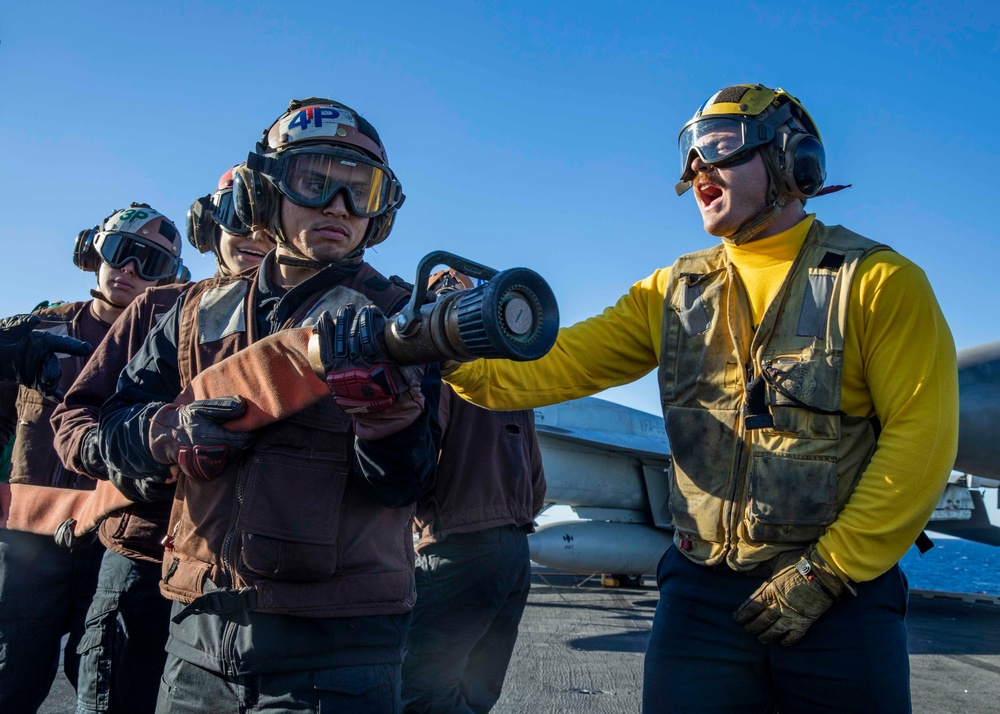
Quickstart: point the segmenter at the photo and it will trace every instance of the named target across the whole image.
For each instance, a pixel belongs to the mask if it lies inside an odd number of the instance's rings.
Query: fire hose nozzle
[[[416,286],[410,303],[387,324],[384,335],[389,354],[399,364],[420,364],[450,360],[463,362],[481,358],[493,358],[529,361],[543,356],[554,344],[559,327],[558,306],[551,288],[539,274],[527,268],[514,268],[499,272],[443,251],[426,255],[418,266]],[[431,268],[442,263],[486,282],[472,289],[453,292],[437,302],[421,305]]]

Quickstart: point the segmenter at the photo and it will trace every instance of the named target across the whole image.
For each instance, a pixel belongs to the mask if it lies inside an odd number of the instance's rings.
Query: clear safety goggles
[[[289,199],[299,205],[309,207],[321,207],[327,205],[339,191],[343,191],[348,206],[355,215],[362,217],[375,217],[400,204],[403,196],[401,186],[387,166],[361,156],[357,153],[332,147],[311,147],[307,150],[286,153],[277,158],[277,169],[272,178],[280,191]]]
[[[236,212],[232,189],[219,190],[210,196],[208,210],[213,219],[226,232],[237,235],[247,235],[251,232],[249,227],[245,225]]]
[[[131,261],[137,264],[136,273],[145,280],[157,280],[178,275],[179,258],[162,246],[133,234],[118,232],[98,233],[94,246],[103,261],[113,268],[121,268]]]
[[[773,127],[759,121],[734,117],[709,117],[696,119],[684,126],[678,139],[681,163],[680,172],[682,181],[690,181],[696,173],[691,167],[694,153],[706,164],[719,167],[723,166],[736,165],[741,159],[749,161],[754,150],[771,142],[776,134]]]

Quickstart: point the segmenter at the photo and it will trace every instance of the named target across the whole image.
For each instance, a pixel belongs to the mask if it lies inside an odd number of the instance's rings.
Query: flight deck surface
[[[493,714],[634,714],[640,710],[643,655],[658,597],[653,582],[647,578],[643,589],[604,588],[594,579],[583,583],[584,578],[537,570],[502,696]],[[911,590],[908,619],[912,698],[914,714],[982,714],[1000,712],[1000,598]]]
[[[603,588],[596,578],[560,574],[538,567],[501,698],[492,714],[635,714],[640,710],[643,655],[658,597],[653,582],[647,578],[643,588]],[[1000,598],[981,596],[911,591],[908,618],[913,710],[917,714],[990,714],[1000,711]],[[61,714],[74,711],[73,693],[61,671],[40,714]]]

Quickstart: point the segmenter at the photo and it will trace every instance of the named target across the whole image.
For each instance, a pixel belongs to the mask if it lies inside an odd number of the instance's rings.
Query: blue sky
[[[887,243],[926,269],[960,348],[1000,339],[998,310],[1000,141],[990,127],[1000,114],[1000,13],[996,3],[783,3],[553,2],[211,3],[205,2],[7,2],[0,10],[0,227],[5,255],[0,282],[0,316],[26,310],[43,299],[85,300],[94,278],[71,265],[75,234],[133,200],[146,201],[182,226],[191,200],[212,190],[219,175],[241,159],[292,97],[330,96],[356,108],[379,129],[408,198],[391,238],[368,257],[379,270],[411,279],[419,257],[441,248],[496,267],[530,266],[547,278],[559,299],[563,324],[571,324],[612,304],[630,285],[681,254],[709,246],[691,194],[676,198],[678,129],[710,94],[729,84],[754,81],[784,88],[802,101],[816,120],[827,148],[829,183],[853,183],[853,189],[809,202],[819,217]],[[653,379],[602,395],[649,412],[658,410]],[[186,247],[186,261],[197,279],[210,276],[215,264]]]

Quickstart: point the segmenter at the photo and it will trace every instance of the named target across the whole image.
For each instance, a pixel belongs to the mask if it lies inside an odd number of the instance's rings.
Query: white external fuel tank
[[[538,564],[555,569],[585,574],[604,573],[619,573],[631,575],[654,574],[660,558],[672,541],[672,533],[646,524],[597,521],[570,521],[549,524],[528,537],[531,559]]]

